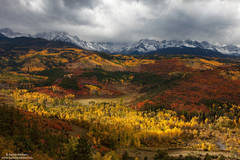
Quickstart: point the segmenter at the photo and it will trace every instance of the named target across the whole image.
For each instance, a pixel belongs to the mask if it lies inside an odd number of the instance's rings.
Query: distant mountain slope
[[[45,48],[56,48],[73,47],[77,47],[77,46],[71,43],[69,43],[58,41],[50,41],[43,39],[38,38],[22,37],[12,38],[8,38],[2,35],[0,35],[0,49],[1,47],[0,53],[1,55],[1,52],[5,53],[11,52],[11,50],[17,49],[18,51],[23,50],[28,50],[33,49],[37,50]]]
[[[64,42],[71,43],[79,47],[87,50],[117,54],[150,54],[154,53],[165,54],[194,54],[208,56],[222,56],[222,54],[240,56],[240,48],[236,45],[215,45],[210,43],[206,41],[198,42],[200,41],[186,40],[166,40],[160,41],[147,39],[143,39],[137,42],[133,43],[101,42],[90,42],[82,40],[77,36],[64,32],[52,31],[54,32],[46,32],[40,33],[33,35],[15,32],[8,28],[3,28],[5,29],[0,29],[0,33],[7,37],[11,38],[18,37],[25,37],[40,38],[52,41],[59,41]]]
[[[214,57],[227,57],[230,55],[223,54],[219,52],[206,49],[197,48],[183,47],[180,48],[174,47],[170,48],[165,48],[159,49],[155,51],[152,51],[144,53],[138,52],[139,51],[128,52],[129,54],[136,55],[142,54],[147,55],[164,55],[162,56],[171,55],[193,55],[197,56]]]
[[[54,32],[47,32],[39,33],[33,36],[33,37],[46,39],[49,40],[58,41],[69,42],[74,44],[80,47],[88,50],[106,52],[111,53],[115,52],[119,52],[123,49],[122,48],[126,46],[126,43],[121,43],[103,42],[89,42],[79,39],[79,37],[77,36],[72,35],[68,33],[64,32],[52,31]]]
[[[172,40],[166,41],[168,40],[159,41],[155,40],[143,39],[130,46],[129,46],[122,51],[123,53],[134,54],[147,54],[151,53],[170,54],[185,54],[183,53],[190,54],[194,54],[208,56],[221,56],[222,54],[235,55],[240,53],[240,49],[236,46],[232,45],[233,46],[221,46],[213,45],[205,41],[201,42],[189,40]]]

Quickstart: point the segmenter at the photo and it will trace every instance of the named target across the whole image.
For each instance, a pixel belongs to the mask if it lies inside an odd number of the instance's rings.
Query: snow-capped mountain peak
[[[202,41],[202,42],[194,40],[164,40],[160,41],[151,39],[142,39],[137,42],[133,43],[129,43],[103,42],[90,42],[82,40],[77,36],[64,32],[57,31],[47,32],[38,33],[32,36],[29,34],[15,32],[8,28],[0,29],[0,33],[5,36],[10,38],[21,37],[27,37],[40,38],[48,40],[68,42],[76,45],[84,49],[95,51],[113,53],[137,53],[141,54],[142,53],[157,52],[163,50],[170,49],[168,48],[177,49],[181,49],[183,50],[187,48],[193,49],[195,48],[197,49],[208,50],[219,53],[233,55],[240,55],[240,46],[234,45],[230,45],[212,44],[206,41]]]
[[[33,36],[33,37],[37,38],[41,38],[49,40],[58,41],[62,41],[72,43],[72,41],[74,38],[75,37],[65,32],[54,31],[52,32],[45,32],[39,33]]]
[[[155,40],[145,39],[143,39],[139,41],[131,46],[131,45],[127,47],[126,51],[134,51],[134,50],[136,51],[145,53],[151,51],[155,51],[159,49],[159,45],[160,45],[159,41]]]

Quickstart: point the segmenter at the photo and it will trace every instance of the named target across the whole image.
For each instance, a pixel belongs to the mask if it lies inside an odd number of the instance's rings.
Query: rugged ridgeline
[[[227,55],[234,56],[238,56],[240,53],[240,48],[236,45],[222,45],[212,44],[208,42],[204,41],[200,42],[191,40],[166,40],[160,41],[147,39],[143,39],[133,43],[123,42],[119,43],[109,42],[90,42],[82,40],[77,36],[64,32],[55,31],[49,32],[38,33],[34,35],[26,34],[12,31],[11,29],[6,28],[0,29],[0,33],[10,38],[21,37],[25,37],[40,38],[53,41],[58,41],[71,43],[81,48],[88,50],[101,52],[127,54],[151,54],[155,53],[160,54],[190,54],[206,56],[217,57],[222,57]]]

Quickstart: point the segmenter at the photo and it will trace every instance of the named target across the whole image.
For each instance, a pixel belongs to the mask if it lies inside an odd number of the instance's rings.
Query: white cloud
[[[20,0],[20,2],[23,6],[25,8],[33,12],[37,12],[44,13],[44,6],[45,8],[44,1],[42,0]]]

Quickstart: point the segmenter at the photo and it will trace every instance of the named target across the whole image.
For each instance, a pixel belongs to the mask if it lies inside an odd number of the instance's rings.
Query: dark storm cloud
[[[0,0],[1,5],[0,8],[0,22],[1,20],[0,27],[6,27],[17,28],[28,29],[31,31],[36,32],[39,30],[59,30],[64,29],[65,26],[72,25],[91,25],[91,20],[85,14],[81,14],[81,10],[92,8],[96,3],[97,5],[97,1],[77,0],[79,1],[73,0],[16,0],[12,1],[6,0]]]
[[[101,2],[98,0],[63,0],[63,2],[66,7],[73,8],[79,8],[86,7],[93,8]]]
[[[215,13],[206,13],[209,11],[203,11],[201,12],[196,10],[196,12],[193,11],[189,12],[186,11],[186,8],[176,8],[170,12],[167,16],[164,15],[154,20],[147,24],[148,28],[147,32],[150,36],[153,32],[159,37],[165,39],[165,38],[170,39],[186,39],[207,40],[211,40],[213,41],[218,38],[225,39],[228,31],[237,26],[239,26],[239,22],[236,16],[232,16],[237,13],[230,12],[222,14],[217,12]],[[232,35],[227,35],[230,36]]]
[[[164,1],[164,3],[157,3],[156,4],[157,0],[150,0],[147,5],[154,5],[150,8],[158,8],[158,10],[152,11],[154,18],[146,20],[144,24],[145,32],[141,32],[141,37],[152,37],[160,39],[185,39],[206,40],[214,42],[239,43],[240,30],[239,29],[240,25],[239,20],[239,1],[229,0],[230,1],[218,0],[213,0],[209,1],[205,0],[184,0],[176,2],[177,1]]]
[[[147,0],[0,0],[0,27],[9,27],[19,31],[29,32],[33,33],[43,31],[54,31],[52,30],[65,31],[79,35],[82,39],[98,41],[102,40],[127,41],[136,41],[142,38],[169,39],[185,39],[208,40],[213,42],[217,41],[231,43],[239,43],[240,29],[240,2],[235,0]]]
[[[46,18],[46,20],[57,22],[58,22],[63,25],[64,25],[67,23],[69,23],[73,25],[87,25],[91,24],[91,20],[89,19],[85,16],[78,13],[80,11],[83,9],[88,8],[92,8],[94,3],[87,2],[87,0],[82,0],[78,1],[74,0],[62,0],[64,1],[58,0],[48,0],[50,1],[45,1],[45,3],[42,14],[40,13],[41,17],[43,14]]]

